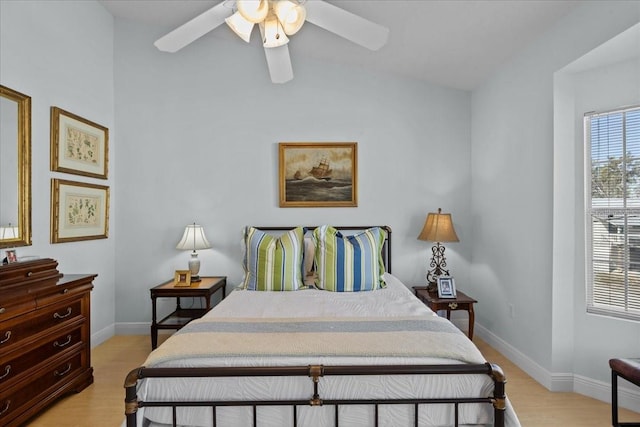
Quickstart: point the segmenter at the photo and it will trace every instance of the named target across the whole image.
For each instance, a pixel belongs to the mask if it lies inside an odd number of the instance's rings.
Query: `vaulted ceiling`
[[[390,32],[388,44],[378,51],[370,51],[308,23],[296,34],[290,38],[289,47],[294,68],[296,59],[305,56],[312,58],[374,69],[458,89],[470,90],[475,88],[500,67],[506,60],[533,40],[581,2],[573,0],[386,0],[327,0],[332,4],[389,28]],[[169,31],[219,3],[219,0],[100,0],[114,16],[147,25],[156,25]],[[254,48],[257,54],[263,55],[258,37],[253,38],[250,46],[245,45],[224,25],[202,37],[222,37],[239,43],[239,48]],[[226,0],[231,8],[233,0]]]

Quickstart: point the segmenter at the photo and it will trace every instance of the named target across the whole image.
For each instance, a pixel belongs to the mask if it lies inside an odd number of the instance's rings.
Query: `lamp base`
[[[449,271],[445,269],[446,265],[446,260],[444,254],[446,248],[438,242],[432,248],[432,257],[429,266],[433,268],[428,271],[426,277],[428,293],[437,293],[437,281],[440,276],[448,276],[450,275]]]
[[[198,258],[196,251],[195,250],[191,253],[191,257],[188,264],[189,264],[189,269],[191,273],[191,282],[198,282],[202,280],[198,274],[200,269],[200,261]]]

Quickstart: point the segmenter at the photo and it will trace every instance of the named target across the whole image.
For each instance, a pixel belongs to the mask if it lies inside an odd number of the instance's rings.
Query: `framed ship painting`
[[[280,207],[357,207],[357,143],[353,142],[343,143],[279,143],[279,196]]]

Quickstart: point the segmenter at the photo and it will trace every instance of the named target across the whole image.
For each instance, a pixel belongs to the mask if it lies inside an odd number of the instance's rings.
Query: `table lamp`
[[[212,248],[206,237],[204,232],[204,228],[200,225],[194,223],[186,226],[184,233],[176,248],[182,250],[192,250],[191,257],[189,261],[189,269],[191,273],[191,282],[197,282],[201,280],[198,275],[200,267],[200,262],[196,250]]]
[[[449,271],[445,269],[446,265],[446,260],[444,254],[446,249],[440,242],[458,242],[459,240],[452,223],[451,214],[442,212],[440,207],[437,213],[429,212],[421,232],[418,237],[419,240],[429,241],[437,243],[432,247],[432,256],[429,265],[432,268],[427,271],[426,279],[428,292],[434,292],[437,288],[437,279],[441,276],[450,276]]]
[[[10,222],[7,226],[0,226],[0,240],[6,240],[15,239],[19,237],[19,228],[16,226],[12,226]]]

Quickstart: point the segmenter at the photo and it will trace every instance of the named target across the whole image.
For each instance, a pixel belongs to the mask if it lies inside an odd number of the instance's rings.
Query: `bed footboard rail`
[[[315,406],[330,405],[335,407],[335,426],[339,427],[338,407],[345,405],[373,405],[375,409],[375,425],[378,426],[378,405],[402,404],[414,405],[414,426],[418,426],[419,409],[422,405],[437,404],[454,404],[454,425],[458,427],[458,405],[473,403],[484,403],[493,405],[494,427],[505,427],[506,396],[505,391],[506,378],[501,368],[494,364],[480,364],[430,365],[376,365],[330,366],[319,365],[278,367],[205,367],[183,368],[152,368],[140,367],[130,371],[125,380],[125,414],[127,427],[137,427],[136,413],[140,407],[173,407],[173,426],[177,424],[176,414],[178,407],[213,407],[213,426],[216,426],[216,407],[245,406],[253,407],[253,426],[257,427],[256,408],[263,406],[292,406],[294,427],[297,427],[296,407],[301,406]],[[294,376],[309,377],[314,388],[309,399],[293,400],[227,401],[204,400],[192,401],[147,401],[139,400],[137,394],[138,382],[146,378],[205,378],[228,377],[260,377],[263,376],[275,377],[282,376]],[[319,382],[324,376],[384,375],[455,375],[471,374],[488,375],[494,383],[493,395],[474,397],[383,399],[323,399],[319,393]]]

